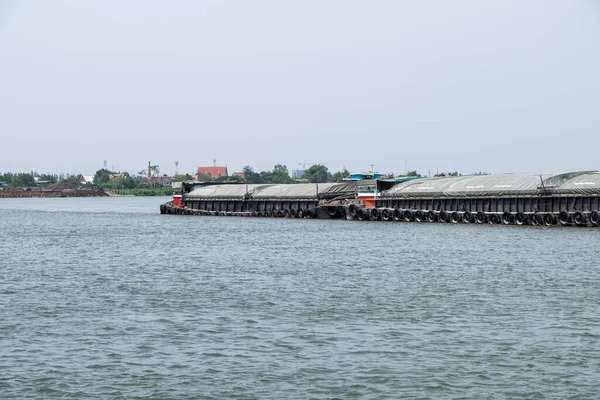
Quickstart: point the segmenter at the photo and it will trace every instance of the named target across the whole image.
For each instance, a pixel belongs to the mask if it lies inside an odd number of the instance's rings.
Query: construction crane
[[[307,164],[310,165],[311,163],[305,160],[303,161],[298,163],[298,166],[302,166],[302,169],[303,171],[306,170],[306,166]]]

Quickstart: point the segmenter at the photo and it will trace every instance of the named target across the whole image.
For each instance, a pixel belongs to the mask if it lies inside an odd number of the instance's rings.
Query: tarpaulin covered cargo
[[[600,194],[600,172],[596,171],[591,172],[586,172],[577,174],[573,176],[569,176],[565,181],[558,185],[553,186],[553,193],[560,194],[571,194],[592,195],[596,195]],[[553,182],[549,180],[545,185],[550,186],[554,183]]]
[[[194,200],[207,199],[214,200],[219,199],[236,200],[253,199],[257,200],[274,199],[314,199],[329,198],[348,193],[353,193],[357,190],[354,182],[349,183],[333,183],[289,184],[235,184],[213,185],[194,188],[191,192],[186,194],[185,198],[189,200]]]
[[[548,174],[507,174],[425,178],[401,183],[383,193],[383,197],[464,197],[487,196],[516,196],[539,195],[542,191],[556,193],[600,193],[598,190],[600,177],[596,171],[592,173]]]
[[[204,199],[212,199],[243,200],[253,193],[254,191],[264,187],[272,186],[271,185],[255,184],[225,184],[223,185],[213,185],[198,187],[194,188],[191,192],[186,194],[185,198],[189,200]]]
[[[264,187],[254,191],[251,196],[252,199],[262,200],[267,199],[308,199],[329,198],[348,193],[355,193],[356,187],[354,182],[348,183],[326,183],[294,184],[281,184]]]

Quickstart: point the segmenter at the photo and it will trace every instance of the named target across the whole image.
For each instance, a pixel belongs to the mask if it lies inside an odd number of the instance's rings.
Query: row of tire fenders
[[[493,213],[462,211],[450,211],[416,210],[393,208],[361,208],[355,205],[350,205],[348,211],[351,218],[359,220],[377,220],[390,221],[421,222],[462,223],[492,224],[541,225],[568,225],[587,226],[588,222],[594,226],[600,226],[600,214],[597,210],[589,213],[560,211],[560,213],[542,213],[534,212],[530,213],[516,212]]]
[[[541,213],[535,212],[530,213],[516,212],[493,213],[461,211],[444,211],[422,210],[391,208],[364,208],[352,204],[347,208],[349,216],[353,219],[359,220],[421,222],[494,224],[539,225],[551,226],[556,225],[566,225],[587,226],[588,222],[593,226],[600,226],[600,211],[593,211],[588,213],[580,212]],[[317,209],[283,209],[267,211],[236,212],[195,210],[173,207],[174,208],[165,207],[164,214],[226,216],[272,217],[281,218],[318,218]],[[343,215],[342,207],[326,207],[327,214],[331,217],[339,217]]]
[[[315,209],[283,209],[260,212],[261,211],[243,212],[217,211],[199,210],[176,207],[166,208],[164,213],[168,214],[189,215],[220,216],[236,216],[259,217],[293,218],[317,218],[317,213]]]

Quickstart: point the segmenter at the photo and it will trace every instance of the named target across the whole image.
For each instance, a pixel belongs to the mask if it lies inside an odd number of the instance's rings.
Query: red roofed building
[[[198,167],[198,175],[204,175],[213,178],[217,178],[221,177],[228,176],[227,166],[207,166],[205,167]]]

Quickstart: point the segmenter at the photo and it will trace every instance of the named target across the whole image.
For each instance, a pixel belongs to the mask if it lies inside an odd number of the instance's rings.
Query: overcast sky
[[[138,172],[151,161],[167,174],[175,173],[175,161],[179,161],[179,172],[192,172],[200,165],[228,165],[230,173],[250,164],[258,172],[282,163],[295,170],[301,162],[325,164],[333,173],[345,167],[352,171],[370,171],[404,173],[405,165],[424,174],[444,171],[475,172],[555,172],[600,169],[600,2],[594,0],[486,1],[373,1],[331,0],[273,1],[25,0],[0,0],[0,172],[19,171],[94,173],[105,161],[116,170]]]

